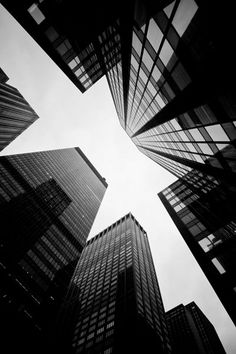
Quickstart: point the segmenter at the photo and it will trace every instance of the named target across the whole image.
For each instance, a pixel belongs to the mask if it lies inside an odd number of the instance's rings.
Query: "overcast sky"
[[[79,146],[103,177],[105,177],[109,185],[93,226],[89,237],[94,236],[130,211],[147,232],[166,311],[182,303],[195,301],[215,327],[227,353],[236,354],[236,332],[235,327],[197,263],[192,255],[156,194],[177,179],[171,174],[139,152],[120,126],[106,80],[104,77],[92,87],[83,95],[0,4],[0,66],[10,78],[9,83],[17,88],[40,117],[36,122],[9,145],[0,155],[3,155]]]

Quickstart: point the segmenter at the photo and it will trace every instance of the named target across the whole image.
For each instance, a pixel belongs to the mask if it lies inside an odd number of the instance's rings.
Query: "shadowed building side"
[[[203,174],[193,170],[191,172],[175,182],[158,194],[162,202],[197,261],[205,274],[232,320],[236,325],[236,287],[235,276],[236,242],[235,238],[236,230],[235,202],[236,198],[236,190],[235,183],[224,182],[209,175]]]
[[[88,241],[82,253],[73,276],[66,299],[61,310],[61,317],[59,323],[59,334],[56,338],[65,338],[65,351],[71,353],[145,353],[167,353],[171,352],[165,320],[164,309],[146,233],[130,212],[125,216]]]
[[[173,354],[190,354],[188,353],[197,354],[225,354],[225,351],[214,327],[197,305],[193,301],[185,306],[181,304],[166,312],[166,318],[171,342]]]
[[[67,288],[77,262],[84,246],[107,187],[105,181],[79,148],[64,149],[7,156],[0,157],[0,175],[1,179],[0,196],[1,227],[0,246],[0,268],[1,290],[0,296],[1,328],[4,343],[0,344],[11,354],[14,350],[21,350],[27,353],[44,351],[50,343],[48,332]],[[15,341],[11,340],[14,335]]]

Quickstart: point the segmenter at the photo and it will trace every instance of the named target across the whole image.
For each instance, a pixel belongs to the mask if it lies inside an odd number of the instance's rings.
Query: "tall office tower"
[[[235,202],[236,198],[236,189],[235,185],[223,182],[209,175],[205,175],[196,171],[192,171],[183,178],[178,180],[158,194],[161,200],[178,229],[218,296],[233,321],[236,325],[236,282],[235,277],[236,255],[236,242],[235,238],[236,230]]]
[[[192,302],[184,306],[182,304],[166,312],[166,317],[172,348],[173,354],[221,354],[225,354],[225,351],[214,327],[212,324],[200,309],[194,302]]]
[[[107,184],[87,158],[79,148],[64,149],[7,156],[0,157],[0,176],[1,180],[0,197],[1,230],[0,241],[0,268],[1,290],[0,296],[1,326],[2,337],[5,341],[6,350],[11,353],[20,348],[25,352],[30,353],[42,350],[37,340],[51,323],[52,318],[55,314],[75,268],[106,190]]]
[[[8,84],[7,85],[8,77],[0,67],[0,151],[6,147],[10,143],[36,120],[39,118],[32,108],[16,88]]]
[[[64,307],[63,325],[61,329],[63,335],[70,327],[70,344],[73,348],[72,353],[143,353],[170,353],[170,349],[165,319],[164,309],[154,267],[146,232],[135,219],[133,215],[129,213],[87,242],[79,261],[72,279]],[[69,321],[65,320],[68,316]]]
[[[137,1],[132,24],[132,35],[127,37],[127,46],[131,48],[125,65],[124,56],[122,51],[122,71],[117,63],[108,73],[108,77],[116,108],[122,125],[133,141],[141,151],[165,168],[179,177],[194,169],[216,176],[232,176],[232,171],[235,171],[235,139],[236,135],[235,120],[235,77],[234,60],[229,59],[223,54],[233,38],[230,33],[233,28],[231,9],[211,1],[191,0],[167,1],[157,2],[159,7],[147,12]]]
[[[80,2],[73,0],[31,2],[26,0],[17,3],[12,0],[2,0],[3,4],[20,23],[36,40],[77,86],[83,92],[104,74],[106,75],[121,125],[141,151],[165,168],[179,177],[188,172],[193,168],[216,176],[222,173],[230,176],[235,169],[235,139],[236,135],[235,122],[235,88],[236,72],[235,68],[236,54],[231,52],[231,45],[234,41],[234,15],[233,2],[224,7],[220,2],[197,0],[165,0],[161,1],[147,0],[116,1],[112,2],[104,0],[98,3]],[[230,57],[224,54],[230,51]]]
[[[20,4],[16,3],[11,0],[0,1],[6,8],[19,22],[63,71],[82,93],[106,73],[105,63],[112,66],[120,60],[119,36],[116,29],[122,12],[125,14],[123,1],[112,2],[108,0],[104,0],[92,3],[86,1],[68,0],[63,0],[59,1],[55,0],[47,1],[42,0],[36,1],[22,0]],[[101,36],[104,31],[108,31],[108,36],[105,43],[101,46],[102,40]],[[104,59],[105,53],[108,49],[108,44],[110,52]],[[126,9],[130,5],[126,3]]]

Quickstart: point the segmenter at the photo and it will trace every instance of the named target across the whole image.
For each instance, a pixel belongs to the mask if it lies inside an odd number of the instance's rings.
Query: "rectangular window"
[[[218,260],[217,258],[214,258],[211,260],[214,265],[220,274],[224,274],[226,271],[222,265]]]
[[[29,14],[30,14],[37,24],[39,24],[43,22],[45,18],[44,14],[42,12],[39,8],[37,4],[33,3],[28,9]]]

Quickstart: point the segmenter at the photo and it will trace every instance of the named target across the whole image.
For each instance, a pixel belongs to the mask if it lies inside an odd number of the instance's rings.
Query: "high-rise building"
[[[209,175],[205,175],[196,171],[192,171],[183,178],[178,180],[158,194],[161,200],[178,229],[218,296],[233,321],[236,325],[236,283],[235,278],[236,242],[235,238],[236,230],[235,202],[236,198],[236,188],[234,184],[226,183]]]
[[[230,56],[224,55],[229,51],[234,40],[234,17],[233,2],[224,7],[220,2],[197,0],[165,0],[161,1],[147,0],[116,1],[112,2],[104,0],[91,6],[89,2],[79,2],[71,0],[31,2],[27,0],[16,3],[12,0],[2,0],[3,4],[20,23],[33,37],[76,85],[83,92],[102,76],[106,75],[121,125],[141,151],[165,168],[179,177],[188,172],[193,168],[215,176],[219,174],[230,175],[235,171],[235,139],[236,135],[235,120],[235,92],[234,88],[236,76],[235,64],[236,56],[233,52]]]
[[[125,216],[88,241],[82,253],[73,276],[62,312],[61,329],[63,335],[69,327],[69,339],[72,353],[145,353],[170,353],[170,348],[165,320],[164,309],[148,241],[146,233],[130,212]]]
[[[20,348],[28,353],[36,352],[40,347],[36,340],[50,325],[70,280],[93,223],[107,187],[106,182],[79,148],[70,148],[8,156],[1,156],[0,161],[0,176],[1,180],[0,197],[1,230],[0,243],[0,268],[1,290],[0,296],[1,326],[1,333],[10,354]]]
[[[119,36],[116,29],[118,25],[120,14],[124,8],[121,4],[122,2],[113,2],[106,0],[91,3],[84,1],[67,0],[35,1],[22,0],[20,4],[10,0],[2,1],[2,3],[6,8],[19,22],[63,71],[82,93],[106,73],[106,68],[105,63],[112,66],[120,60],[120,49]],[[104,31],[108,31],[108,37],[102,48],[101,43],[101,35]],[[109,54],[104,57],[109,47]],[[126,8],[130,6],[126,3]]]
[[[0,151],[2,150],[9,144],[35,121],[39,118],[29,104],[15,87],[12,86],[7,83],[8,77],[0,67]]]
[[[225,354],[225,351],[214,327],[208,319],[196,304],[194,301],[184,306],[181,304],[166,312],[166,317],[173,354],[221,354]]]

